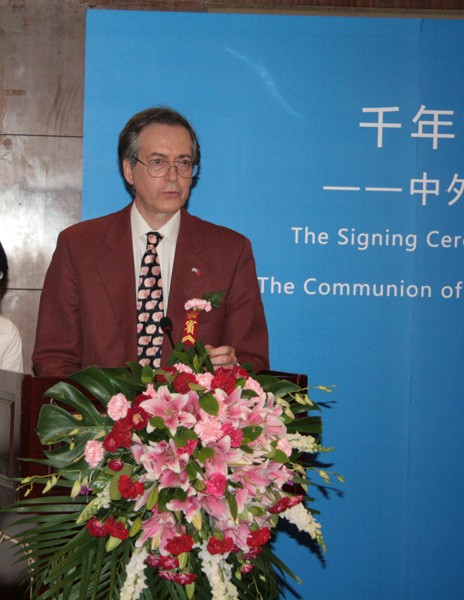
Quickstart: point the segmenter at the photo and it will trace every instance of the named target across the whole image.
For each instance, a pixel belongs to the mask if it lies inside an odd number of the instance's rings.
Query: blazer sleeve
[[[66,238],[65,231],[58,236],[57,246],[45,278],[43,289],[41,296],[35,346],[32,357],[36,373],[40,376],[66,376],[81,369],[82,353],[82,332],[78,285],[76,276],[74,271]]]
[[[226,294],[226,306],[225,321],[223,325],[223,343],[232,346],[235,350],[238,361],[242,364],[251,362],[256,372],[265,369],[269,369],[268,333],[264,310],[258,283],[255,263],[250,242],[247,238],[243,238],[243,243],[237,258],[232,284]]]

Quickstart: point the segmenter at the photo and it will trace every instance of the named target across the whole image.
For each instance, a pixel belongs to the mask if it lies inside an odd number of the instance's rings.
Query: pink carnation
[[[212,310],[212,306],[210,302],[206,300],[202,299],[192,299],[185,302],[184,308],[186,311],[191,310],[195,310],[208,312]]]
[[[255,566],[249,563],[245,563],[245,565],[244,563],[240,569],[240,572],[243,574],[247,574],[251,572],[253,569],[254,567]]]
[[[91,440],[86,442],[84,457],[86,461],[92,469],[97,468],[104,455],[103,443],[95,440]]]
[[[211,383],[214,376],[212,373],[207,372],[207,373],[198,374],[196,377],[197,379],[197,383],[206,389],[206,391],[210,391],[211,389]]]
[[[174,365],[175,369],[179,372],[193,373],[193,372],[192,368],[185,364],[179,362]]]
[[[122,393],[118,393],[111,398],[109,402],[107,408],[108,414],[113,421],[117,421],[127,416],[128,409],[130,408],[131,404]]]
[[[292,448],[286,438],[281,438],[277,443],[276,448],[284,452],[288,458],[292,453]]]
[[[239,429],[235,429],[231,424],[226,424],[222,426],[223,434],[229,436],[231,440],[231,448],[237,448],[241,447],[243,439],[243,432]]]
[[[217,419],[211,416],[203,420],[198,422],[194,427],[195,432],[204,444],[213,443],[219,440],[223,435],[221,422]]]
[[[223,474],[218,472],[213,474],[207,479],[205,493],[217,497],[223,497],[227,484],[227,479]]]
[[[256,392],[258,396],[259,396],[264,393],[264,392],[261,386],[257,381],[250,377],[246,380],[245,384],[244,389],[248,389],[253,391]]]

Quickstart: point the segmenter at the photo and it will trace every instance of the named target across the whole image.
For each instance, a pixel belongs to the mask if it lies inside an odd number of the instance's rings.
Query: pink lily
[[[161,554],[168,554],[165,551],[165,546],[168,540],[177,535],[176,522],[174,516],[170,513],[166,512],[158,513],[156,506],[152,517],[143,522],[142,527],[142,532],[136,543],[136,547],[142,547],[148,539],[154,540],[153,546],[155,547],[159,546]]]
[[[158,397],[148,400],[142,401],[141,406],[152,416],[156,416],[163,419],[165,425],[169,428],[171,435],[175,434],[180,424],[191,429],[196,421],[192,414],[183,410],[187,404],[189,399],[189,395],[178,394],[170,392],[167,386],[161,386],[158,390]],[[149,431],[149,426],[146,430]]]

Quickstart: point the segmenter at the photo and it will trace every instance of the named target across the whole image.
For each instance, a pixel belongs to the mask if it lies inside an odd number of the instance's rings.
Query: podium
[[[43,398],[44,393],[57,382],[59,378],[35,377],[29,375],[0,370],[0,506],[4,506],[18,499],[16,488],[17,483],[10,478],[26,477],[33,474],[37,475],[49,473],[46,466],[20,460],[20,458],[44,458],[38,436],[35,431],[41,406],[50,400]]]

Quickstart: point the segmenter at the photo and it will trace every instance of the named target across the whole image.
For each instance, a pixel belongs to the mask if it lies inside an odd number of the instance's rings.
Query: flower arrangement
[[[320,409],[298,385],[267,375],[254,375],[242,367],[214,369],[201,341],[191,346],[177,345],[167,366],[153,371],[150,367],[128,362],[128,367],[102,370],[92,366],[55,385],[45,394],[55,402],[42,406],[37,430],[47,458],[42,461],[54,469],[48,477],[29,477],[20,483],[26,496],[36,484],[44,485],[43,494],[53,491],[46,497],[26,498],[8,509],[31,514],[20,522],[34,525],[19,535],[28,551],[32,596],[38,600],[54,599],[187,600],[278,599],[283,592],[274,568],[299,580],[273,552],[269,543],[281,516],[307,533],[325,549],[320,525],[313,516],[317,511],[306,507],[310,468],[304,462],[305,454],[330,450],[317,443],[322,427],[321,417],[307,414]],[[328,473],[318,472],[328,483]],[[301,494],[289,486],[300,485]]]

